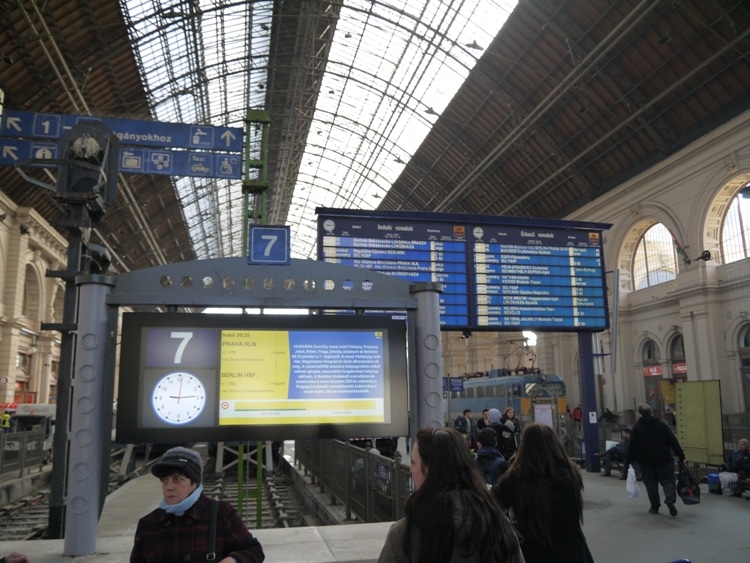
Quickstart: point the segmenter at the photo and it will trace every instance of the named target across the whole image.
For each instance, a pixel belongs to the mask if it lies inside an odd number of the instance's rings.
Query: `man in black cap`
[[[210,500],[203,492],[202,482],[203,466],[201,457],[196,451],[182,447],[176,447],[167,451],[150,471],[161,480],[163,496],[159,507],[139,520],[130,559],[130,563],[147,563],[166,560],[181,561],[214,560],[220,563],[260,563],[265,559],[261,544],[250,533],[233,506],[229,502]],[[216,509],[212,511],[213,503],[217,503]]]

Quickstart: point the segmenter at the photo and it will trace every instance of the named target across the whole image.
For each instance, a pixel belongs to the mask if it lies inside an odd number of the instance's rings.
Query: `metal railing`
[[[295,458],[304,471],[320,487],[320,491],[330,495],[332,504],[338,502],[344,505],[346,516],[349,520],[355,515],[366,523],[392,521],[401,518],[406,500],[413,490],[413,485],[409,471],[409,467],[398,461],[337,440],[307,440],[295,442]]]
[[[0,475],[11,474],[21,477],[35,469],[41,470],[43,466],[48,461],[47,453],[44,449],[44,430],[7,433],[0,434]]]
[[[344,505],[347,519],[355,515],[365,522],[393,521],[402,517],[406,500],[414,489],[408,466],[399,461],[373,453],[347,443],[335,440],[309,440],[295,442],[295,460],[304,470],[304,474],[320,487],[320,492],[329,493],[332,504],[339,503]],[[561,420],[558,430],[568,453],[572,459],[583,462],[585,457],[585,448],[581,424],[568,420]],[[737,442],[741,437],[750,438],[750,428],[746,425],[750,420],[749,416],[723,415],[724,457],[737,448]],[[605,451],[606,440],[620,441],[622,429],[631,425],[620,423],[603,423],[599,422],[599,452]],[[717,467],[687,460],[687,464],[698,478],[705,478],[708,473],[717,471]]]
[[[724,452],[723,459],[727,458],[730,453],[738,448],[738,441],[742,438],[750,438],[750,416],[746,412],[734,415],[722,415],[723,447]],[[560,422],[559,432],[568,453],[572,459],[582,462],[585,455],[585,445],[583,441],[583,432],[581,424],[568,420]],[[621,423],[607,423],[599,422],[599,451],[604,453],[606,440],[617,441],[621,440],[621,430],[632,425]],[[703,463],[694,462],[688,459],[685,463],[697,477],[702,478],[707,476],[707,474],[718,470],[718,465],[711,465]]]

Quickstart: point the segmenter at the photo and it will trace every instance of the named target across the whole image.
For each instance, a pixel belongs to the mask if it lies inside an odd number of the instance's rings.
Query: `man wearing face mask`
[[[159,507],[139,520],[130,559],[131,563],[148,563],[160,561],[193,561],[212,560],[221,563],[260,563],[265,559],[261,544],[250,533],[233,506],[227,502],[209,499],[203,492],[202,481],[202,461],[198,453],[188,448],[176,447],[167,451],[152,468],[152,473],[161,480],[163,496]]]

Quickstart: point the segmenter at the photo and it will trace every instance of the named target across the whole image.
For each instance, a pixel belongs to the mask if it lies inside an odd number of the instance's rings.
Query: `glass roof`
[[[269,223],[291,225],[293,258],[316,258],[316,207],[375,209],[499,30],[517,3],[513,0],[417,0],[399,1],[345,0],[342,6],[288,214],[278,200],[268,211]],[[245,110],[265,108],[273,7],[273,1],[240,2],[227,0],[120,0],[154,117],[157,121],[221,125],[244,128]],[[243,210],[241,182],[198,178],[173,179],[198,259],[242,255]],[[260,134],[252,128],[246,142],[254,155],[259,152]]]

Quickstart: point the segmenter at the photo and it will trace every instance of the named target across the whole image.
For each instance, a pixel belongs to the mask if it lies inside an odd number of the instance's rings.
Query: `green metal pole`
[[[247,109],[245,121],[245,140],[244,158],[245,166],[242,186],[243,194],[243,239],[242,243],[243,255],[247,255],[248,249],[248,242],[249,224],[251,219],[257,224],[267,224],[268,163],[268,149],[270,120],[266,111]],[[260,529],[262,525],[262,493],[263,471],[263,444],[259,441],[256,446],[256,528]],[[242,454],[244,450],[241,443],[239,451],[238,471],[240,475],[238,481],[238,508],[241,514],[242,499],[244,495],[242,476],[244,467]],[[261,143],[258,158],[253,158],[253,147],[248,140],[252,137],[253,127],[259,125],[261,129]],[[251,176],[252,170],[260,170],[257,179]],[[253,194],[253,210],[250,209],[250,198]]]

